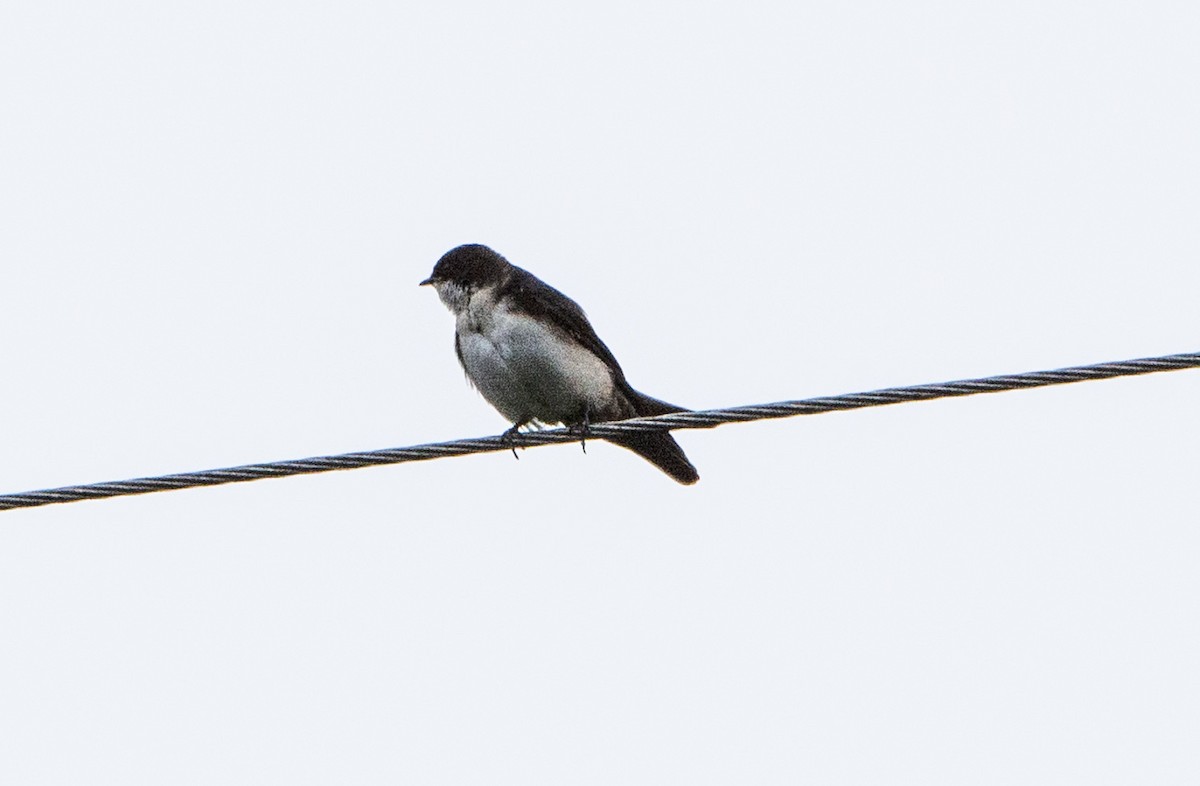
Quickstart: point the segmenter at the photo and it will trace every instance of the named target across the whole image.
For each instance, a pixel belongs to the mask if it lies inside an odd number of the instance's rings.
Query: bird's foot
[[[568,427],[569,432],[580,434],[582,451],[586,454],[586,442],[587,438],[590,434],[590,422],[589,413],[585,408],[583,419],[579,422]]]
[[[499,436],[501,440],[512,451],[514,458],[519,460],[519,456],[516,449],[517,448],[516,439],[520,432],[520,428],[525,425],[525,421],[515,424]]]

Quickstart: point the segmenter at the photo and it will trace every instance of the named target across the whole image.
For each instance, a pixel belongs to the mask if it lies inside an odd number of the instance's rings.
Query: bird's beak
[[[419,286],[432,285],[434,280],[432,277],[426,279],[419,283]]]

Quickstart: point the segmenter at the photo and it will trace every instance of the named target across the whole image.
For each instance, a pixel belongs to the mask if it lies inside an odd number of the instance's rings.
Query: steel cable
[[[590,425],[588,439],[597,439],[638,431],[698,429],[727,424],[987,393],[1200,367],[1200,352],[1165,356],[992,377],[885,389],[827,397],[681,413]],[[520,433],[510,439],[496,436],[260,464],[0,495],[0,510],[11,509],[297,475],[442,458],[580,440],[579,432],[564,428]]]

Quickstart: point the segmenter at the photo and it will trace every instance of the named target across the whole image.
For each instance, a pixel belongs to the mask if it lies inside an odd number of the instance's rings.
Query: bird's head
[[[456,247],[444,254],[435,265],[431,275],[419,284],[433,286],[446,306],[456,314],[464,308],[472,293],[502,281],[510,265],[505,258],[485,245],[477,244],[467,244]]]

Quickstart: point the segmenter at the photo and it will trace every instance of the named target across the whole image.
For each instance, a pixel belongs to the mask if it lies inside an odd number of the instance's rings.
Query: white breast
[[[574,423],[582,417],[585,410],[592,413],[603,412],[614,394],[614,382],[610,370],[600,359],[559,331],[522,313],[510,310],[503,301],[497,302],[492,291],[483,289],[472,296],[469,304],[457,314],[457,334],[463,364],[468,376],[486,399],[509,420],[515,423],[533,419],[545,423]]]

